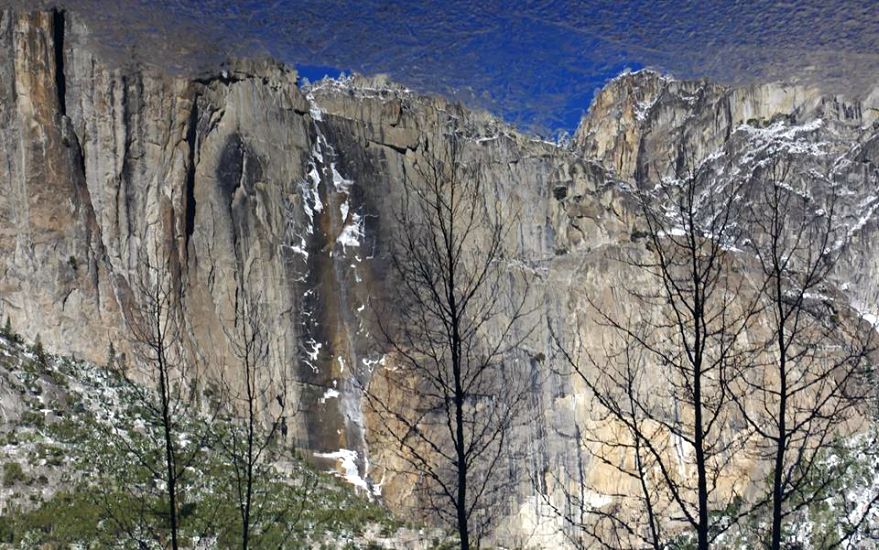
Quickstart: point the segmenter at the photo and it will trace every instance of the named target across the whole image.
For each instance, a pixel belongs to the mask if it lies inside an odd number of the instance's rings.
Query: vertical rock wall
[[[88,31],[71,13],[0,11],[0,315],[30,339],[39,334],[47,348],[104,362],[110,341],[123,352],[127,346],[126,316],[139,298],[133,282],[145,259],[158,253],[171,260],[188,325],[185,337],[215,375],[235,380],[236,366],[227,338],[239,301],[249,296],[266,304],[277,356],[270,365],[277,380],[294,379],[298,413],[287,419],[288,437],[324,463],[342,467],[348,479],[364,487],[384,479],[387,501],[406,506],[406,487],[395,486],[382,447],[373,447],[360,404],[360,390],[381,358],[370,320],[372,306],[384,299],[388,243],[394,237],[393,214],[404,180],[424,153],[424,144],[441,140],[450,122],[465,132],[464,158],[479,165],[488,204],[517,213],[518,224],[508,237],[510,294],[530,286],[529,301],[536,313],[520,359],[532,381],[531,420],[512,441],[529,459],[506,466],[505,473],[519,488],[506,505],[509,517],[497,527],[503,540],[544,545],[557,538],[556,526],[542,517],[541,496],[559,482],[609,488],[622,482],[588,460],[577,435],[590,422],[585,389],[551,365],[550,325],[590,346],[602,346],[603,332],[589,315],[588,299],[624,312],[632,305],[619,290],[640,276],[617,260],[621,253],[643,253],[637,210],[627,187],[648,188],[680,163],[709,163],[720,184],[728,177],[748,177],[761,158],[778,151],[791,154],[804,169],[830,170],[846,191],[846,218],[852,237],[840,283],[864,309],[874,306],[879,270],[875,213],[879,205],[876,112],[869,104],[819,96],[813,89],[771,85],[732,90],[705,82],[680,82],[648,72],[621,76],[596,98],[569,151],[518,133],[491,117],[370,80],[319,84],[302,93],[293,71],[268,61],[238,61],[202,78],[171,76],[158,70],[107,65],[88,48]]]

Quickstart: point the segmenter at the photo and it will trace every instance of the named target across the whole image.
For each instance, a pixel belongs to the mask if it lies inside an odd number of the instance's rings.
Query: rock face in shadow
[[[294,71],[268,61],[235,61],[216,74],[192,79],[148,69],[109,66],[83,46],[88,32],[69,12],[0,12],[0,312],[19,333],[40,338],[48,348],[104,362],[110,341],[123,353],[129,346],[125,319],[139,299],[134,281],[145,262],[161,257],[170,260],[188,324],[186,339],[213,373],[235,380],[237,367],[226,334],[235,321],[236,303],[246,295],[265,303],[277,356],[270,367],[278,380],[294,380],[300,413],[287,418],[288,438],[331,466],[341,450],[354,453],[358,475],[376,483],[390,474],[383,449],[370,440],[359,393],[381,357],[370,315],[374,301],[384,300],[388,242],[394,236],[394,212],[404,179],[430,142],[441,140],[450,120],[466,131],[464,157],[479,164],[488,203],[508,206],[518,214],[518,225],[509,236],[511,293],[530,285],[536,318],[523,350],[534,381],[531,402],[535,420],[517,432],[514,444],[528,451],[529,460],[510,466],[508,475],[520,487],[505,506],[509,517],[497,527],[501,539],[545,544],[559,535],[541,518],[538,492],[547,490],[547,472],[585,475],[597,483],[607,472],[588,462],[574,435],[589,416],[583,388],[545,363],[552,354],[549,323],[593,346],[601,344],[600,332],[585,314],[588,298],[626,310],[620,286],[639,277],[615,260],[621,251],[644,252],[637,207],[626,189],[648,188],[680,162],[710,163],[719,179],[749,176],[758,160],[780,149],[803,167],[830,171],[846,189],[846,221],[853,231],[839,279],[860,308],[875,303],[879,273],[876,208],[879,204],[879,141],[873,104],[821,97],[809,89],[771,85],[734,90],[704,82],[679,82],[648,72],[621,76],[596,98],[570,150],[523,136],[492,117],[369,79],[321,83],[301,91]],[[386,478],[385,498],[403,508],[407,491]]]

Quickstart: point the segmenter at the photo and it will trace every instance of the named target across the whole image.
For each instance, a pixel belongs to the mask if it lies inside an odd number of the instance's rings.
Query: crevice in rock
[[[70,120],[65,118],[62,122],[63,132],[68,135],[69,145],[69,153],[73,170],[72,177],[72,183],[75,189],[74,202],[79,213],[85,232],[85,263],[95,297],[95,305],[98,311],[102,308],[102,299],[100,279],[100,264],[107,262],[107,252],[101,236],[101,228],[98,222],[90,190],[87,183],[86,168],[86,157],[83,144],[77,135]]]
[[[236,192],[244,183],[244,178],[246,174],[246,158],[248,153],[239,133],[234,133],[228,136],[222,150],[216,172],[218,187],[224,202],[228,207],[231,213]]]
[[[228,72],[224,71],[220,74],[214,74],[194,79],[194,82],[205,86],[206,87],[210,87],[212,83],[217,82],[227,86],[232,83],[239,82],[243,80],[236,75],[230,75]]]
[[[119,186],[122,191],[124,199],[124,217],[126,224],[126,231],[124,235],[136,235],[136,220],[135,216],[137,211],[136,200],[136,192],[131,185],[132,179],[132,144],[134,140],[134,133],[138,131],[134,124],[134,114],[131,109],[131,103],[129,97],[129,83],[127,75],[121,75],[118,86],[119,91],[115,92],[116,84],[113,80],[114,98],[116,93],[121,93],[120,104],[123,133],[121,167],[119,174]]]
[[[187,251],[189,242],[194,230],[196,207],[196,202],[194,191],[196,165],[197,133],[197,129],[199,117],[198,106],[198,96],[196,96],[193,101],[187,128],[186,140],[188,147],[188,161],[185,179],[185,244]]]
[[[65,14],[64,10],[58,9],[53,9],[53,38],[55,66],[55,79],[59,108],[61,116],[66,116],[66,83],[64,63]]]
[[[393,144],[374,140],[370,139],[366,139],[368,143],[374,144],[390,148],[400,154],[405,155],[407,151],[416,151],[417,148],[410,147],[404,146],[400,146]]]

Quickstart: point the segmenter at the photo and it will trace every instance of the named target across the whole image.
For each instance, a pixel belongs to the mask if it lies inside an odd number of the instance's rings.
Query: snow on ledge
[[[369,490],[367,482],[360,476],[357,464],[358,453],[354,450],[344,449],[339,449],[338,451],[327,453],[323,453],[315,452],[313,456],[317,458],[330,459],[337,460],[338,466],[342,473],[335,471],[330,472],[344,479],[349,483],[360,489],[362,489],[369,495],[371,494]]]

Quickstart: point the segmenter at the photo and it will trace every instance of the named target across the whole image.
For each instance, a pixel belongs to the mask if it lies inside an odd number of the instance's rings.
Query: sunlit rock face
[[[588,300],[623,313],[634,307],[621,288],[648,282],[619,256],[645,253],[637,207],[626,188],[648,188],[679,163],[708,164],[720,191],[734,177],[749,177],[760,160],[777,151],[789,154],[800,167],[828,173],[841,187],[851,237],[838,282],[864,312],[875,300],[879,270],[876,211],[879,202],[877,114],[872,103],[822,97],[810,89],[772,85],[730,89],[704,82],[676,81],[648,72],[620,76],[596,98],[570,150],[522,135],[492,117],[378,81],[325,82],[300,90],[293,71],[268,61],[235,61],[214,75],[197,79],[105,64],[83,44],[88,31],[72,13],[2,11],[0,29],[0,307],[18,333],[40,337],[48,348],[103,362],[110,342],[125,352],[129,335],[124,320],[139,299],[135,276],[146,260],[169,259],[188,324],[186,338],[212,374],[235,380],[236,368],[228,339],[238,301],[246,295],[266,303],[276,355],[270,365],[279,383],[290,379],[298,404],[287,420],[288,438],[329,465],[339,462],[347,478],[362,486],[381,483],[384,498],[401,509],[411,503],[409,488],[394,479],[390,454],[371,438],[359,395],[382,356],[370,315],[386,297],[387,254],[403,180],[430,143],[440,141],[452,120],[465,131],[463,158],[479,165],[487,204],[502,205],[517,213],[515,229],[508,234],[510,293],[528,291],[535,313],[519,361],[533,381],[528,423],[517,430],[512,443],[529,458],[504,467],[518,489],[505,503],[506,518],[497,523],[500,539],[542,545],[558,539],[557,524],[547,520],[539,493],[552,493],[560,482],[612,490],[625,483],[607,469],[590,462],[576,436],[590,422],[587,394],[579,382],[555,369],[548,326],[597,350],[609,336],[590,318]]]
[[[809,88],[798,85],[769,84],[735,88],[728,88],[705,81],[678,81],[651,71],[646,70],[622,75],[611,81],[596,98],[577,130],[575,137],[576,147],[586,156],[598,159],[621,178],[645,182],[667,174],[670,167],[684,157],[701,160],[716,152],[744,126],[764,127],[773,122],[785,122],[794,125],[820,119],[840,131],[850,130],[846,138],[867,133],[879,114],[875,109],[877,100],[869,97],[865,102],[822,96],[817,88]]]
[[[649,190],[662,178],[673,177],[676,168],[704,168],[705,177],[713,178],[718,192],[743,177],[756,186],[755,171],[770,156],[791,160],[794,173],[814,171],[826,180],[810,192],[819,203],[828,199],[831,182],[835,189],[837,215],[848,230],[844,257],[837,280],[860,310],[876,315],[877,286],[876,246],[870,236],[877,230],[876,211],[879,206],[879,149],[879,94],[875,91],[860,99],[822,96],[816,88],[779,84],[757,85],[733,89],[702,81],[677,81],[648,70],[618,76],[597,96],[575,135],[575,148],[586,157],[595,159],[615,176]]]

